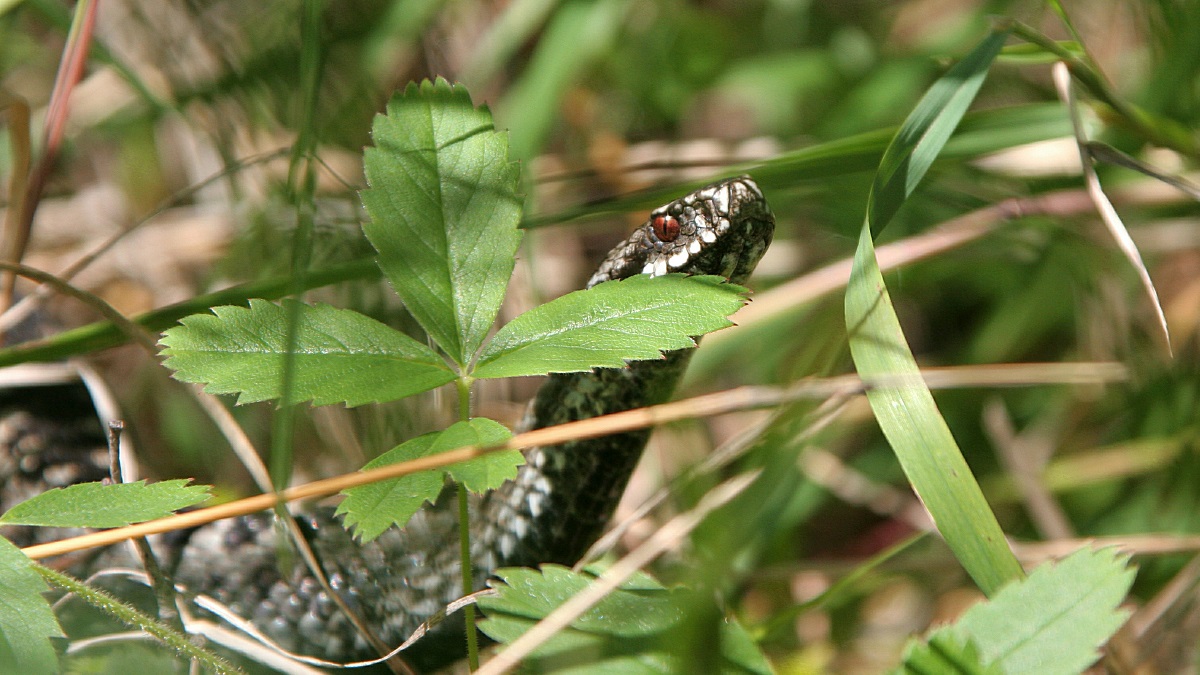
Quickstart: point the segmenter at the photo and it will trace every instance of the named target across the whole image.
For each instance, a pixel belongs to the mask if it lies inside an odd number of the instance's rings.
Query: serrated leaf
[[[970,607],[956,622],[932,632],[926,644],[912,642],[897,673],[988,673],[1062,675],[1081,673],[1098,659],[1098,649],[1120,628],[1129,613],[1119,608],[1134,579],[1135,570],[1128,566],[1128,557],[1110,548],[1101,550],[1083,549],[1056,563],[1041,565],[1025,579],[1005,586],[989,600]]]
[[[585,371],[595,367],[623,367],[627,361],[660,358],[663,351],[695,347],[695,337],[732,325],[727,317],[745,304],[745,288],[724,282],[721,277],[670,275],[654,278],[638,275],[627,279],[603,283],[584,291],[573,292],[526,312],[504,326],[486,346],[472,375],[478,378],[491,378]]]
[[[1134,579],[1135,570],[1128,565],[1128,557],[1111,548],[1101,550],[1083,549],[1055,563],[1040,565],[1024,581],[1007,585],[989,601],[970,607],[956,624],[969,634],[987,663],[998,664],[1004,673],[1037,673],[1041,675],[1080,673],[1098,659],[1098,650],[1124,623],[1129,613],[1119,608]]]
[[[379,265],[413,316],[452,359],[465,367],[492,327],[511,274],[522,233],[517,227],[521,213],[521,199],[515,194],[520,173],[517,165],[508,161],[506,136],[495,131],[487,107],[474,108],[465,88],[440,80],[411,85],[389,102],[386,115],[377,116],[372,129],[374,146],[365,150],[364,163],[369,188],[359,195],[371,218],[363,230],[379,254]]]
[[[940,675],[1002,675],[1002,671],[996,667],[989,667],[983,660],[974,644],[960,631],[946,629],[937,631],[929,637],[928,642],[912,642],[907,647],[901,665],[892,671],[893,675],[924,675],[928,673],[936,673]]]
[[[434,501],[442,490],[447,472],[476,494],[491,489],[516,476],[517,467],[525,461],[519,450],[492,453],[442,469],[424,471],[347,490],[336,512],[345,515],[345,524],[362,541],[371,541],[393,525],[403,527],[423,503]],[[476,418],[466,422],[458,422],[444,431],[425,434],[401,444],[369,462],[364,470],[425,457],[468,445],[492,445],[506,441],[512,435],[506,427],[490,419]]]
[[[688,590],[666,588],[645,573],[637,573],[572,624],[570,629],[559,632],[533,653],[541,671],[585,673],[674,673],[679,671],[679,663],[672,655],[671,641],[679,639],[673,632],[683,618]],[[497,570],[489,585],[497,590],[497,595],[480,597],[479,604],[486,617],[479,627],[488,636],[502,643],[510,643],[568,599],[588,586],[596,576],[590,573],[578,573],[557,565],[543,565],[540,571],[526,568],[509,568]],[[724,622],[720,627],[723,672],[771,673],[770,666],[737,622]]]
[[[113,528],[169,516],[180,509],[200,503],[209,498],[209,485],[188,485],[190,479],[174,479],[147,484],[145,480],[123,484],[82,483],[46,491],[14,506],[0,517],[0,521],[7,524],[62,527]]]
[[[344,526],[363,542],[372,541],[394,524],[402,528],[425,501],[434,501],[444,486],[444,471],[430,469],[394,479],[361,486],[344,491],[345,499],[338,505],[337,514],[345,514]],[[388,451],[366,465],[364,469],[416,459],[431,454],[431,449],[441,432],[432,432],[412,439]]]
[[[646,636],[666,630],[677,623],[682,616],[681,608],[671,601],[673,592],[657,583],[647,575],[640,573],[573,623],[572,627],[588,633],[628,637]],[[590,585],[595,575],[574,572],[560,565],[543,565],[540,571],[528,568],[507,568],[498,570],[489,585],[498,590],[497,595],[480,599],[480,605],[490,616],[494,613],[539,620],[567,600]]]
[[[394,400],[440,386],[455,378],[445,361],[430,348],[381,323],[352,311],[325,305],[312,306],[286,299],[283,306],[253,298],[249,307],[231,306],[214,307],[211,314],[197,314],[181,319],[181,325],[166,331],[160,342],[167,367],[175,370],[174,378],[187,382],[204,383],[206,392],[218,394],[238,393],[238,404],[280,398],[285,359],[294,358],[294,380],[288,404],[310,400],[317,406],[342,402],[349,406]],[[293,354],[288,354],[288,306],[296,307],[298,323]]]
[[[524,463],[524,455],[518,450],[490,452],[480,457],[446,467],[446,471],[452,479],[462,484],[470,491],[479,494],[498,487],[503,483],[516,477],[518,467]],[[501,424],[486,418],[476,418],[467,423],[457,423],[443,433],[438,452],[468,445],[494,445],[508,440],[513,434]]]
[[[31,562],[19,549],[6,539],[0,538],[0,672],[11,673],[49,674],[58,672],[57,657],[50,639],[64,636],[49,604],[41,594],[49,590],[42,578],[31,567]]]

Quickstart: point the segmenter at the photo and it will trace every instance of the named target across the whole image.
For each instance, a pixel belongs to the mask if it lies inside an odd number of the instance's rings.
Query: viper
[[[470,504],[471,559],[478,591],[496,568],[575,563],[605,527],[647,442],[648,429],[530,449],[515,478]],[[284,649],[338,662],[378,656],[303,564],[283,573],[277,559],[277,530],[268,514],[215,522],[160,544],[173,580],[188,593],[212,597],[246,619]],[[356,543],[330,509],[316,508],[295,517],[333,588],[384,644],[399,645],[424,623],[462,595],[456,493],[449,486],[432,506],[421,511],[402,529],[393,528],[367,544]],[[658,276],[671,273],[720,275],[739,285],[747,279],[772,240],[775,220],[758,186],[749,176],[741,176],[707,185],[652,211],[646,221],[606,256],[586,287],[639,274]],[[520,427],[525,431],[661,403],[669,399],[694,349],[667,352],[661,359],[630,362],[624,368],[603,368],[581,373],[551,374],[536,394]],[[465,643],[460,611],[441,622],[400,655],[418,670],[432,670],[462,657]]]

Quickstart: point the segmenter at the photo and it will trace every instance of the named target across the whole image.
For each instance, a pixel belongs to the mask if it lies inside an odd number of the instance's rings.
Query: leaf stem
[[[1116,93],[1091,62],[1090,58],[1082,59],[1039,31],[1021,22],[1013,21],[1009,25],[1016,36],[1040,47],[1061,59],[1066,63],[1071,73],[1084,88],[1113,111],[1128,128],[1154,144],[1173,149],[1192,157],[1200,156],[1200,148],[1190,133],[1173,120],[1150,112],[1134,104]]]
[[[68,575],[56,571],[42,565],[35,564],[30,567],[39,574],[48,582],[65,590],[127,625],[138,628],[152,635],[173,650],[187,658],[195,660],[219,674],[234,674],[242,671],[210,651],[201,648],[191,643],[186,635],[176,631],[133,607],[117,600],[105,592],[84,583]]]
[[[464,596],[474,591],[472,564],[470,546],[468,489],[461,481],[457,486],[458,492],[460,559],[463,592]],[[475,621],[474,604],[467,604],[464,609],[464,616],[469,668],[472,672],[479,668],[478,642]],[[470,419],[470,389],[473,378],[465,375],[456,380],[458,392],[459,412],[459,420],[467,423]]]

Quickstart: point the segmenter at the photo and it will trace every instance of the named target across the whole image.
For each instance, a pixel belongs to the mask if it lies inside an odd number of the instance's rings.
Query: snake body
[[[515,479],[471,503],[472,557],[477,587],[483,587],[490,573],[499,567],[576,562],[605,526],[645,445],[649,430],[529,449]],[[372,657],[374,653],[303,565],[295,565],[290,574],[281,573],[276,558],[276,530],[268,515],[234,519],[199,528],[173,550],[173,577],[190,592],[211,596],[244,617],[286,649],[338,661]],[[453,491],[447,488],[433,506],[418,513],[403,530],[393,528],[368,544],[355,543],[328,508],[297,517],[332,585],[385,644],[399,645],[423,622],[462,595],[457,542],[457,512]],[[747,278],[771,241],[775,222],[759,188],[745,176],[710,184],[653,211],[646,222],[610,252],[587,286],[640,274],[659,275],[675,272],[721,275],[738,284]],[[632,362],[623,368],[550,375],[531,404],[521,430],[545,427],[663,402],[670,396],[693,350],[669,352],[661,360]],[[464,646],[461,621],[450,619],[401,654],[418,669],[433,669],[460,657]]]

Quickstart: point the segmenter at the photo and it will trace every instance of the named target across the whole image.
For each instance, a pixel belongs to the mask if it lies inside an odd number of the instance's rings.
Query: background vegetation
[[[1027,48],[1038,33],[1073,44],[1087,137],[1170,174],[1185,174],[1197,161],[1200,6],[1188,0],[1055,6],[1036,2],[853,3],[587,0],[208,3],[104,2],[73,9],[43,0],[0,2],[0,95],[10,117],[0,132],[0,176],[44,176],[7,193],[6,252],[20,250],[19,205],[37,205],[24,263],[58,274],[103,243],[108,249],[70,280],[130,316],[238,283],[286,279],[293,268],[334,269],[372,253],[361,231],[362,152],[375,114],[409,81],[440,76],[465,83],[476,103],[488,103],[522,168],[527,234],[501,320],[580,286],[600,257],[654,206],[699,180],[747,171],[759,181],[778,218],[777,240],[750,284],[759,294],[739,329],[710,338],[678,396],[854,372],[842,308],[847,266],[826,278],[813,272],[853,256],[875,171],[889,139],[945,67],[983,39],[995,14],[1031,25],[996,63],[959,132],[876,244],[907,261],[886,277],[909,343],[922,366],[963,366],[934,387],[937,403],[1020,560],[1028,567],[1077,549],[1088,537],[1119,544],[1139,565],[1127,624],[1103,665],[1118,672],[1191,670],[1196,655],[1200,460],[1196,454],[1200,243],[1194,197],[1126,166],[1099,163],[1100,180],[1146,260],[1172,335],[1169,352],[1135,267],[1122,256],[1085,191],[1068,114],[1052,86],[1047,52]],[[710,450],[751,432],[755,455],[776,457],[795,482],[769,512],[734,505],[698,529],[692,553],[667,556],[657,574],[713,586],[781,672],[879,672],[895,665],[908,637],[957,616],[981,594],[945,545],[932,536],[909,540],[929,524],[863,398],[834,397],[766,412],[744,411],[659,429],[618,519]],[[4,361],[86,354],[116,386],[133,439],[153,476],[194,476],[236,494],[254,490],[192,394],[143,350],[59,337],[40,352],[6,352]],[[280,446],[290,433],[299,478],[351,470],[404,439],[448,425],[456,416],[454,396],[444,394],[353,410],[305,407],[285,423],[268,403],[238,407],[235,413],[258,447]],[[401,329],[419,330],[376,274],[354,268],[308,296],[363,312]],[[480,413],[515,422],[537,381],[490,382],[477,391]],[[659,510],[628,527],[622,546],[633,547],[673,513],[695,504],[708,485],[680,486]],[[59,63],[79,44],[91,45],[68,105],[51,105]],[[50,295],[43,308],[45,324],[70,328],[99,318],[72,300]],[[34,147],[22,149],[21,106],[31,109]],[[1047,363],[1025,372],[981,366]]]

